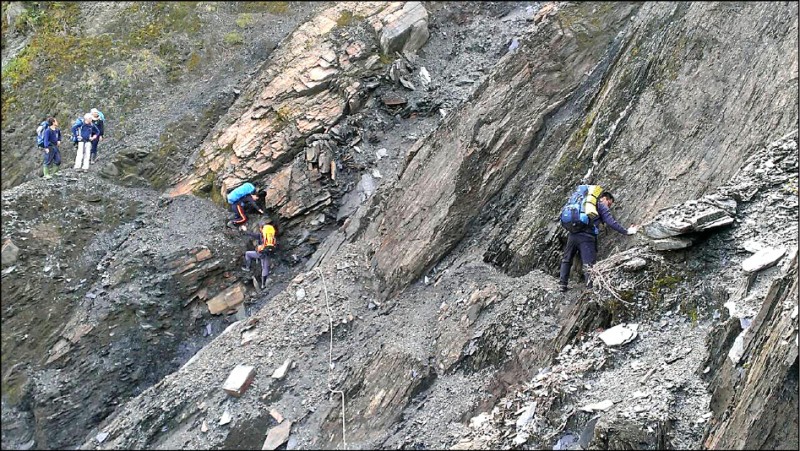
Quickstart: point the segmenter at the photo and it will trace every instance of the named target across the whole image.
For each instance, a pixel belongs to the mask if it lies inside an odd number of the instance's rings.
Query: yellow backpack
[[[262,227],[261,232],[262,237],[261,244],[257,247],[257,251],[260,252],[266,251],[270,253],[274,251],[276,244],[276,230],[272,224],[268,224]]]

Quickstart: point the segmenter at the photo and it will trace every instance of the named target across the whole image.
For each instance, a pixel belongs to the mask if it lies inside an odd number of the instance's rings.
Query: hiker
[[[245,183],[228,193],[227,200],[231,206],[231,210],[233,214],[232,219],[226,224],[230,227],[239,226],[241,230],[246,230],[247,213],[257,212],[264,215],[264,212],[257,203],[262,193],[265,195],[265,191],[256,192],[255,186],[250,183]]]
[[[74,168],[79,170],[82,164],[83,171],[88,171],[90,160],[92,142],[98,139],[99,135],[99,131],[96,126],[92,123],[93,117],[91,113],[86,113],[83,118],[83,123],[74,125],[71,131],[78,143],[77,153]]]
[[[269,218],[259,223],[259,233],[247,233],[248,236],[259,240],[255,251],[245,251],[245,265],[241,269],[246,272],[250,272],[250,263],[252,260],[259,259],[261,264],[261,289],[265,288],[270,269],[270,256],[274,253],[276,246],[276,237],[277,233],[276,228],[272,225],[271,221]]]
[[[602,222],[621,234],[626,235],[633,235],[637,233],[639,226],[632,226],[626,229],[619,224],[611,214],[610,209],[614,201],[613,195],[607,191],[602,191],[596,201],[596,214],[589,216],[588,224],[582,228],[577,228],[570,231],[563,255],[560,271],[559,287],[561,292],[566,292],[572,261],[576,253],[580,253],[581,259],[584,269],[587,287],[591,288],[592,284],[587,269],[596,263],[597,247],[597,236],[599,232],[598,223]],[[600,188],[595,185],[589,185],[593,187]]]
[[[57,120],[50,116],[46,121],[48,125],[43,132],[43,146],[44,150],[43,171],[43,178],[48,179],[53,175],[57,175],[60,168],[61,162],[60,152],[58,147],[61,142],[61,132],[58,126]],[[51,165],[55,166],[51,171],[50,167]]]
[[[97,128],[99,132],[98,139],[92,141],[91,154],[90,162],[93,164],[95,163],[97,159],[98,147],[100,142],[102,142],[104,133],[104,115],[96,108],[92,108],[90,111],[92,118],[93,123]]]

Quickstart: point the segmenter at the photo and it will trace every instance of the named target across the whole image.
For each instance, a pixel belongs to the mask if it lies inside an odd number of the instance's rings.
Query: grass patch
[[[343,10],[339,16],[336,21],[336,27],[338,28],[350,26],[354,23],[364,20],[364,16],[359,15],[352,12],[348,10]]]
[[[238,45],[243,44],[244,40],[241,34],[237,32],[231,32],[224,35],[223,42],[227,45]]]
[[[255,20],[251,13],[243,13],[239,14],[235,22],[238,27],[243,29],[251,27]]]

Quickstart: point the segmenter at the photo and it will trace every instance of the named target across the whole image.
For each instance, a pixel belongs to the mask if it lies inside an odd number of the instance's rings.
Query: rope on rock
[[[327,289],[322,271],[318,268],[316,269],[322,281],[328,313],[329,321],[330,342],[329,349],[329,370],[328,387],[331,393],[337,393],[341,395],[342,399],[342,434],[344,449],[347,449],[346,434],[345,402],[345,395],[343,390],[335,390],[331,385],[332,371],[334,366],[332,358],[333,340],[333,323],[331,311]]]

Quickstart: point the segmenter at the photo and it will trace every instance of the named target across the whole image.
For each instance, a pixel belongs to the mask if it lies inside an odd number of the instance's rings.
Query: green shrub
[[[242,13],[237,17],[236,21],[236,25],[240,28],[248,28],[254,23],[254,19],[252,14],[248,13]]]

